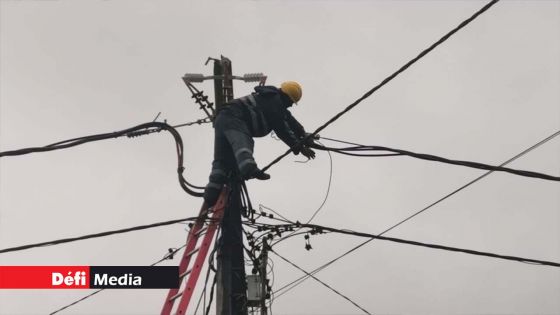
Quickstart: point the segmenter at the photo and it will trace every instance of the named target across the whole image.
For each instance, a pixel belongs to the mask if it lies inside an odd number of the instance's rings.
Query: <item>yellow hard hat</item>
[[[288,95],[293,102],[297,104],[297,102],[301,99],[302,95],[302,89],[301,87],[297,82],[293,81],[287,81],[282,83],[280,88],[284,93]]]

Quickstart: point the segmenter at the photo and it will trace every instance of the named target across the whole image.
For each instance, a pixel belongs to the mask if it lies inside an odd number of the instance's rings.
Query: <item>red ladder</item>
[[[170,289],[162,308],[161,315],[167,315],[171,314],[175,301],[180,298],[180,302],[175,314],[185,314],[195,288],[198,279],[205,261],[214,236],[223,216],[229,190],[226,186],[222,191],[214,207],[209,210],[204,202],[198,217],[188,234],[186,246],[182,259],[179,266],[179,278],[180,283],[179,288]],[[188,269],[191,258],[196,254],[194,266]],[[208,212],[213,212],[211,220],[207,223],[207,216]],[[199,239],[204,234],[202,242],[199,247],[196,247]],[[186,285],[182,291],[179,291],[183,285],[184,282]]]

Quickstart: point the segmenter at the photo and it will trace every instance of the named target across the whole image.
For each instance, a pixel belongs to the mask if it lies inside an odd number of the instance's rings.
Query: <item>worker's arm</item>
[[[289,127],[293,132],[298,139],[303,138],[307,135],[306,134],[304,127],[297,121],[295,117],[294,118],[288,110],[286,116],[286,121]]]
[[[303,128],[295,119],[286,108],[280,105],[281,103],[280,99],[278,99],[270,103],[266,108],[267,119],[272,129],[280,139],[290,147],[294,149],[294,153],[299,155],[299,148],[295,148],[295,146],[298,142],[300,137],[299,135]],[[294,125],[294,129],[290,126]]]
[[[297,155],[301,152],[303,155],[309,159],[315,159],[315,152],[305,143],[299,143],[306,137],[306,133],[303,126],[294,118],[288,110],[286,110],[283,123],[284,126],[285,127],[275,131],[280,138],[288,145],[292,148],[293,152]],[[312,142],[314,140],[310,139],[308,140]]]
[[[272,126],[274,131],[279,138],[290,147],[294,149],[293,150],[295,154],[299,154],[299,148],[295,147],[299,140],[299,139],[294,132],[290,127],[286,119],[278,122],[275,126]]]

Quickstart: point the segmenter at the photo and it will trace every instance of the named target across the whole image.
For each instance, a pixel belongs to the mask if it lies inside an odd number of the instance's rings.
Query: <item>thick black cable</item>
[[[109,231],[98,233],[90,234],[76,237],[61,239],[45,242],[31,244],[8,248],[0,249],[0,254],[5,253],[18,251],[25,250],[33,248],[41,247],[50,246],[79,241],[95,238],[98,238],[117,234],[121,234],[136,231],[142,230],[174,224],[187,221],[193,221],[199,219],[195,217],[190,218],[186,218],[166,221],[150,224],[137,226],[116,230]]]
[[[196,315],[198,312],[199,307],[203,297],[204,295],[204,301],[206,295],[208,280],[209,280],[210,272],[214,270],[214,269],[210,267],[213,266],[213,256],[215,251],[217,250],[218,244],[219,235],[217,235],[216,236],[214,242],[213,248],[208,258],[208,266],[206,276],[205,278],[203,291],[202,291],[196,306],[194,313]],[[205,307],[203,305],[203,311]],[[220,227],[221,229],[221,224]],[[219,234],[219,230],[218,233]]]
[[[209,315],[213,299],[214,293],[214,289],[217,283],[217,271],[214,275],[213,283],[212,284],[210,293],[210,297],[208,305],[206,309],[206,311],[205,315]]]
[[[328,227],[312,224],[303,224],[300,226],[335,233],[336,233],[381,240],[417,246],[430,248],[464,253],[474,255],[507,260],[546,266],[560,267],[560,263],[556,262],[527,258],[515,256],[498,254],[494,253],[461,248],[442,245],[415,241],[397,238],[381,236],[378,234],[374,234],[349,230]]]
[[[289,260],[285,258],[272,249],[269,250],[283,260],[299,270],[303,272],[307,275],[311,277],[329,289],[346,300],[365,313],[371,315],[371,313],[369,312],[361,306],[351,299],[326,283],[322,281],[310,274],[306,271]]]
[[[447,194],[441,198],[419,210],[402,220],[388,228],[379,234],[377,235],[381,236],[410,220],[420,214],[426,211],[463,190],[493,173],[495,171],[489,171],[470,181],[462,186]],[[534,150],[558,136],[560,132],[556,132],[524,150],[501,164],[499,166],[505,166],[530,152]],[[310,272],[313,275],[325,269],[329,266],[369,243],[375,239],[372,238],[361,243],[319,267]],[[278,295],[277,298],[296,287],[310,277],[305,275],[294,280],[280,288],[277,292],[286,288],[286,291]]]
[[[162,130],[168,131],[173,137],[175,141],[177,153],[177,159],[178,163],[177,170],[179,182],[182,188],[191,195],[197,197],[202,197],[204,193],[195,191],[190,188],[199,189],[203,189],[203,187],[192,185],[185,179],[183,174],[184,170],[183,161],[183,143],[182,138],[175,128],[165,123],[157,122],[150,122],[119,131],[87,136],[65,140],[42,147],[34,147],[0,152],[0,157],[11,156],[16,156],[40,152],[45,152],[64,149],[87,143],[92,142],[125,136],[134,137],[142,134],[145,132],[158,132]]]
[[[419,159],[444,163],[449,164],[462,166],[479,169],[505,172],[521,176],[543,179],[545,180],[560,181],[560,177],[531,171],[514,169],[501,166],[495,166],[477,162],[458,160],[453,160],[433,155],[420,153],[380,146],[369,146],[361,145],[353,147],[339,148],[333,148],[320,145],[313,145],[313,148],[330,152],[341,153],[351,151],[385,151],[397,153],[397,154],[410,156]],[[358,156],[369,156],[367,155],[355,154]],[[560,130],[556,132],[560,134]]]
[[[316,136],[322,130],[345,114],[374,93],[386,84],[388,83],[415,63],[449,38],[458,31],[467,25],[499,1],[500,0],[493,0],[480,9],[470,17],[462,22],[456,27],[438,40],[400,68],[362,96],[333,117],[299,142],[299,144],[304,143]],[[293,148],[291,148],[271,162],[261,170],[265,171],[278,162],[293,151]],[[293,147],[298,147],[297,145]]]

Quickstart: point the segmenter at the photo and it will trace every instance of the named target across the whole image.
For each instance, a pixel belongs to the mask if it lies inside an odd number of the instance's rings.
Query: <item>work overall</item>
[[[215,126],[214,159],[212,163],[212,170],[209,177],[209,182],[205,190],[204,199],[209,206],[214,204],[223,185],[227,182],[228,176],[232,172],[243,179],[249,179],[259,170],[253,156],[254,143],[253,136],[259,137],[268,134],[271,130],[268,126],[264,117],[260,111],[256,110],[256,104],[254,95],[249,95],[224,105],[217,115],[215,122]]]

